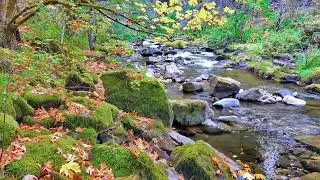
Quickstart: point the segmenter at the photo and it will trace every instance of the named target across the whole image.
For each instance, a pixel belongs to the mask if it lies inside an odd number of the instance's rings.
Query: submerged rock
[[[201,128],[202,126],[202,130],[206,133],[211,134],[219,134],[225,132],[224,128],[220,124],[209,119],[207,119],[207,120],[203,122]]]
[[[230,78],[226,78],[217,76],[213,76],[209,81],[210,90],[212,95],[220,99],[222,98],[231,97],[235,95],[239,92],[240,88],[240,82]]]
[[[301,180],[315,180],[320,179],[320,173],[318,172],[312,172],[314,173],[310,173],[305,175],[301,177]]]
[[[177,171],[185,176],[183,177],[187,179],[200,180],[209,180],[222,178],[223,179],[232,179],[232,176],[230,172],[230,168],[224,162],[204,141],[198,141],[194,144],[187,144],[183,146],[176,148],[173,152],[171,156],[172,158],[171,162]],[[219,166],[211,159],[215,159],[221,163]],[[218,169],[222,174],[216,174]]]
[[[182,71],[178,69],[178,68],[175,63],[171,63],[170,65],[165,66],[166,72],[165,70],[164,77],[166,79],[176,78],[182,75]]]
[[[224,108],[237,107],[241,106],[240,105],[240,103],[238,99],[232,98],[225,98],[223,99],[218,101],[213,104],[213,106]]]
[[[287,104],[297,106],[304,106],[306,105],[306,101],[299,99],[289,95],[288,95],[284,97],[282,101]]]
[[[312,84],[307,86],[306,85],[305,89],[307,92],[316,94],[320,94],[320,84]]]
[[[234,122],[239,122],[239,117],[237,116],[220,116],[216,119],[219,121],[227,123]]]
[[[248,90],[246,90],[236,95],[236,98],[240,100],[240,101],[255,102],[259,102],[269,104],[275,103],[282,100],[281,99],[275,96],[274,96],[268,92],[264,90],[257,88],[252,88]]]
[[[295,138],[298,141],[306,145],[319,152],[320,152],[320,135],[316,135],[318,136],[299,136]]]
[[[199,100],[183,99],[181,100],[171,100],[172,107],[174,116],[174,121],[184,126],[190,126],[199,125],[207,119],[211,118],[213,116],[214,112],[211,110],[206,101]]]
[[[184,92],[194,92],[203,91],[204,87],[204,84],[200,82],[186,82],[182,84],[182,88]]]
[[[101,77],[107,98],[107,102],[113,104],[123,110],[127,112],[135,112],[139,113],[148,117],[154,118],[162,121],[165,126],[171,126],[173,121],[173,115],[171,105],[170,103],[164,87],[159,81],[152,79],[148,78],[144,78],[140,80],[132,77],[129,72],[122,70],[124,71],[111,71],[104,74]]]

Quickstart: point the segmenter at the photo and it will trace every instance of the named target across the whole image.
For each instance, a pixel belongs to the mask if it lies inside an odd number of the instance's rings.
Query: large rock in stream
[[[284,97],[282,101],[287,104],[295,106],[304,106],[306,105],[306,101],[299,99],[289,95],[288,95]]]
[[[320,84],[312,84],[305,87],[305,89],[306,91],[310,93],[319,94],[320,96]]]
[[[231,174],[230,169],[223,159],[208,146],[208,144],[202,141],[198,141],[194,144],[191,143],[178,147],[173,151],[171,156],[172,158],[171,162],[177,171],[185,176],[183,177],[187,179],[200,180],[209,180],[222,178],[223,179],[233,179]],[[213,160],[219,161],[221,164],[218,166]],[[221,174],[216,174],[217,170],[221,170]]]
[[[256,88],[252,88],[248,90],[246,90],[236,95],[236,98],[240,100],[241,101],[253,102],[257,102],[269,104],[275,103],[280,101],[283,99],[280,97],[274,96],[268,92],[262,89]]]
[[[213,117],[214,113],[210,108],[207,102],[202,100],[180,99],[182,100],[171,100],[172,107],[174,116],[174,121],[184,126],[190,126],[199,125],[207,119],[209,119]]]
[[[162,121],[165,126],[171,127],[173,120],[173,114],[170,102],[167,95],[164,87],[159,81],[149,78],[134,78],[133,72],[128,72],[123,70],[121,71],[111,71],[104,74],[101,77],[107,98],[107,102],[113,104],[123,110],[127,112],[137,112],[148,117],[154,118]]]
[[[220,99],[222,98],[231,97],[235,95],[239,92],[241,83],[233,79],[228,77],[226,78],[217,76],[213,76],[209,81],[209,84],[211,92],[212,95]]]

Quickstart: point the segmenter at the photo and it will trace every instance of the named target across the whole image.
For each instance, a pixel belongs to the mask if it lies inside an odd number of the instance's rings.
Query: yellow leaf
[[[61,166],[60,173],[61,174],[62,174],[68,177],[72,178],[74,173],[81,173],[81,170],[79,164],[78,164],[74,162],[71,162],[67,163]]]
[[[255,174],[255,179],[258,180],[265,180],[267,178],[262,174]]]

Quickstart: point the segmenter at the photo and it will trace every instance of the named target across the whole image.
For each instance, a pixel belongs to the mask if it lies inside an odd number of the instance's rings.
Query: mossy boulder
[[[16,96],[13,98],[13,102],[14,108],[16,112],[16,118],[18,121],[22,121],[25,116],[31,116],[33,113],[34,109],[29,105],[25,99],[20,96]]]
[[[164,166],[160,164],[154,164],[152,160],[142,151],[137,158],[132,153],[128,148],[117,145],[109,145],[103,144],[94,146],[93,151],[93,158],[91,161],[93,165],[98,167],[102,163],[106,163],[113,170],[115,177],[126,177],[132,175],[137,175],[143,179],[163,180],[167,179],[167,174]]]
[[[16,113],[13,101],[12,102],[12,97],[14,97],[10,94],[6,97],[4,93],[0,93],[0,112],[2,112],[12,116],[15,118],[16,117]],[[7,104],[5,105],[6,109],[3,109],[4,105],[5,102]],[[5,100],[6,98],[6,102]]]
[[[77,128],[75,127],[89,128],[91,127],[99,131],[99,130],[103,130],[103,129],[108,127],[112,124],[114,120],[116,120],[119,114],[119,109],[115,106],[111,104],[107,103],[102,103],[102,104],[91,112],[91,114],[87,115],[77,115],[69,114],[68,112],[64,113],[64,115],[66,119],[65,126],[72,129]]]
[[[97,137],[97,133],[95,129],[91,128],[84,128],[84,130],[79,134],[79,138],[82,140],[88,141],[92,143],[92,144],[96,144]]]
[[[46,136],[38,142],[30,142],[26,143],[26,148],[27,150],[24,155],[20,160],[12,162],[6,167],[5,172],[9,175],[17,177],[18,179],[22,179],[26,174],[31,174],[39,177],[40,169],[39,165],[42,165],[48,161],[52,162],[56,171],[59,171],[62,165],[66,163],[65,159],[62,155],[58,153],[60,149],[65,153],[73,153],[72,147],[74,147],[77,142],[69,136],[65,136],[59,139],[58,139],[56,143],[52,143],[50,140],[50,136]]]
[[[28,91],[24,93],[24,98],[28,103],[30,105],[34,108],[42,107],[46,108],[55,107],[59,107],[61,103],[61,100],[60,95],[56,94],[50,95],[43,94],[36,92]]]
[[[190,126],[199,125],[207,119],[213,116],[213,112],[209,107],[207,102],[202,100],[201,100],[181,99],[183,100],[171,100],[172,107],[174,115],[174,122],[181,124],[179,125]]]
[[[88,73],[82,73],[74,71],[71,71],[67,76],[65,81],[65,85],[66,89],[77,91],[92,91],[95,89],[95,85],[98,81],[98,77],[96,75]]]
[[[306,91],[311,93],[320,94],[320,84],[312,84],[305,87],[305,89]]]
[[[105,90],[107,98],[107,102],[115,105],[121,109],[127,112],[137,112],[145,116],[157,119],[162,121],[165,126],[172,126],[173,116],[172,109],[167,95],[164,86],[158,81],[153,79],[147,78],[143,78],[138,80],[132,77],[131,73],[127,71],[121,70],[123,71],[114,71],[105,73],[101,77]]]
[[[221,166],[220,170],[225,179],[232,179],[232,175],[231,175],[229,167],[225,164],[223,162],[212,150],[204,141],[198,141],[194,144],[188,144],[175,148],[171,155],[172,159],[171,162],[177,171],[178,172],[183,174],[186,179],[201,180],[207,180],[218,179],[222,177],[216,175],[217,170],[219,170],[218,165],[213,160],[213,158],[218,158],[216,159],[222,163],[219,166]]]
[[[4,114],[2,113],[0,113],[0,132],[5,132],[3,140],[1,135],[0,140],[0,145],[4,144],[4,147],[7,147],[19,132],[19,125],[14,118],[10,115],[6,114],[5,117],[5,123],[3,123],[4,121]]]
[[[100,145],[95,145],[92,151],[93,155],[93,158],[91,162],[96,166],[98,167],[102,163],[106,163],[112,170],[113,168],[114,175],[117,177],[122,177],[131,175],[136,173],[137,168],[138,170],[138,165],[136,162],[136,158],[128,148],[123,147],[115,145],[106,145],[104,144]]]

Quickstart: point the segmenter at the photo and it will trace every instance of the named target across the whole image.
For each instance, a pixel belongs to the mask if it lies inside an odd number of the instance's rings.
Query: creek
[[[161,55],[161,53],[153,54],[162,61],[147,65],[147,71],[151,71],[152,74],[163,73],[163,66],[174,63],[182,72],[181,76],[186,79],[191,78],[196,78],[202,75],[216,75],[224,77],[229,77],[241,82],[241,88],[245,90],[251,88],[260,88],[272,93],[284,88],[299,94],[299,98],[306,101],[307,105],[303,107],[290,106],[280,102],[275,104],[261,104],[249,102],[241,102],[241,106],[236,108],[220,109],[212,108],[215,112],[215,116],[220,116],[235,115],[239,117],[238,123],[248,128],[246,131],[237,131],[230,133],[211,135],[200,132],[192,134],[191,138],[195,140],[204,140],[223,153],[227,156],[235,160],[240,160],[253,166],[254,170],[264,174],[270,179],[284,175],[282,169],[291,170],[285,174],[288,176],[297,176],[305,174],[305,169],[299,164],[299,157],[291,157],[297,150],[302,149],[309,152],[307,147],[295,140],[297,136],[320,135],[320,97],[315,95],[304,92],[303,88],[293,84],[284,84],[276,82],[272,80],[266,80],[261,78],[249,71],[230,68],[227,68],[228,59],[217,60],[217,55],[203,48],[193,47],[182,50],[175,50],[173,55]],[[206,81],[204,81],[204,91],[191,93],[185,93],[181,91],[181,83],[165,81],[168,94],[171,99],[199,99],[208,101],[211,106],[212,104]],[[145,62],[148,62],[149,57],[138,57],[128,58],[128,62],[138,67],[145,66]],[[137,52],[141,51],[142,45],[136,47]],[[178,63],[175,59],[182,59],[182,63]],[[291,163],[284,163],[288,158]]]

